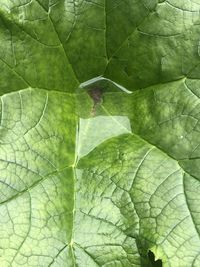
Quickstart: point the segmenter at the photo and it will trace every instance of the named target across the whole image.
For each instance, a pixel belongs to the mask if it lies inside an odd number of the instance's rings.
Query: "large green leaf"
[[[154,266],[173,267],[200,267],[200,76],[199,42],[200,38],[200,0],[92,0],[0,0],[0,68],[1,72],[0,87],[1,100],[0,153],[0,267],[7,267],[46,267],[50,266],[55,267],[150,267]]]

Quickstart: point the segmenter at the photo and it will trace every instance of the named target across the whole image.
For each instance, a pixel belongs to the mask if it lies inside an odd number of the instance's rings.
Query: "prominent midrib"
[[[70,243],[69,241],[69,246],[71,254],[73,267],[77,266],[75,260],[76,262],[74,251],[74,242],[75,238],[74,233],[74,228],[76,213],[76,185],[77,181],[76,176],[76,169],[78,162],[78,156],[77,152],[78,144],[79,137],[78,139],[79,129],[79,120],[77,117],[76,122],[76,139],[75,137],[76,142],[75,145],[74,162],[71,167],[73,172],[73,199],[72,216],[71,234]]]
[[[76,212],[76,174],[75,167],[76,169],[76,165],[75,162],[73,167],[72,165],[73,177],[73,199],[72,216],[72,220],[71,231],[71,235],[70,240],[68,246],[69,244],[70,252],[71,254],[73,267],[77,266],[76,265],[75,262],[74,247],[73,249],[74,241],[74,227]]]

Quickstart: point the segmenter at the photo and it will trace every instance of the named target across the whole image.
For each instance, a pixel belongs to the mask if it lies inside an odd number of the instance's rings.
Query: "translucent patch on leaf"
[[[78,138],[77,147],[77,154],[78,158],[80,158],[84,156],[94,149],[97,146],[106,140],[112,137],[127,133],[131,133],[131,126],[128,117],[124,116],[100,116],[96,117],[87,119],[80,119],[79,126]]]

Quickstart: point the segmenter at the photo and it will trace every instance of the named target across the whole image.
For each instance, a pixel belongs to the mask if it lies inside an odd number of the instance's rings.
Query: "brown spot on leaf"
[[[88,93],[93,100],[93,101],[95,105],[101,102],[103,93],[101,88],[95,87],[97,88],[90,89],[88,92]]]
[[[91,97],[93,101],[93,105],[91,113],[93,117],[94,116],[96,115],[96,106],[101,103],[103,94],[103,92],[101,88],[95,87],[97,88],[95,88],[88,90],[88,93],[90,97]]]

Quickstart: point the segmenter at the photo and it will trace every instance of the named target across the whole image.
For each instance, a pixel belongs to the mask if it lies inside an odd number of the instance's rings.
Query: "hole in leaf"
[[[156,262],[155,257],[155,256],[153,252],[149,251],[148,253],[148,257],[153,267],[162,267],[162,261],[161,260],[157,260]]]

